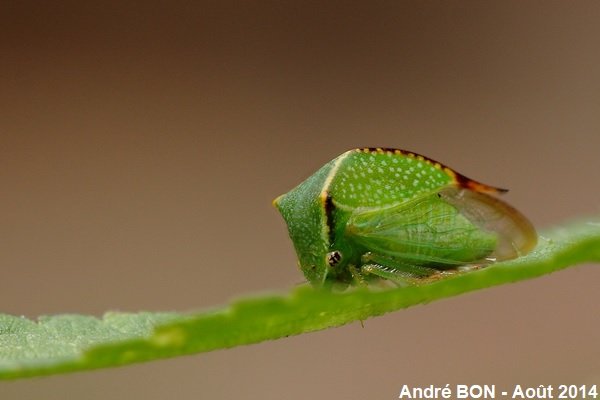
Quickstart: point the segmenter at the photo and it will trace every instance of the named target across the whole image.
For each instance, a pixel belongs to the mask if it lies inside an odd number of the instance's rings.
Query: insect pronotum
[[[470,179],[440,163],[418,154],[403,150],[379,148],[361,148],[347,151],[325,165],[305,181],[273,202],[285,220],[298,257],[299,265],[306,278],[313,286],[331,288],[386,280],[401,285],[425,283],[461,269],[477,268],[497,261],[515,258],[532,250],[537,242],[537,235],[531,223],[518,211],[506,203],[489,195],[502,193],[506,190],[486,185]]]

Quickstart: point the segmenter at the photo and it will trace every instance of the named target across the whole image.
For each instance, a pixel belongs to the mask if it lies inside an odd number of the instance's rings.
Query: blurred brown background
[[[72,2],[4,2],[0,8],[0,198],[1,312],[31,317],[68,312],[101,315],[107,310],[194,310],[225,303],[235,297],[268,290],[283,291],[302,281],[284,223],[270,202],[343,151],[358,146],[398,147],[415,151],[443,162],[474,179],[512,189],[505,199],[523,211],[539,228],[598,211],[600,192],[597,182],[600,135],[600,3],[595,1],[555,2],[276,2]],[[306,398],[381,399],[397,398],[402,385],[493,384],[507,391],[516,385],[600,383],[599,266],[578,267],[538,279],[482,291],[419,307],[339,328],[230,350],[116,369],[0,384],[1,399],[130,398],[229,399],[238,398]]]

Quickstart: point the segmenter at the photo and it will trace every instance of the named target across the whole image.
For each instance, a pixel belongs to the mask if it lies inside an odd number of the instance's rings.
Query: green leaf
[[[64,315],[40,317],[37,323],[26,318],[0,314],[0,379],[12,379],[122,365],[249,344],[339,326],[415,305],[453,296],[475,290],[536,277],[580,263],[600,261],[600,216],[592,219],[576,221],[552,228],[541,233],[538,247],[530,254],[515,260],[495,264],[489,267],[425,285],[379,291],[360,289],[338,294],[315,291],[306,286],[297,287],[288,295],[267,295],[250,297],[233,302],[230,306],[194,314],[162,313],[106,313],[102,319],[81,315]]]

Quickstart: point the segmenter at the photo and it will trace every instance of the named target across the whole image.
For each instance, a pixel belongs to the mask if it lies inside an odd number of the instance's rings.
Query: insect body
[[[466,265],[485,265],[494,261],[515,258],[532,250],[538,241],[532,224],[519,212],[509,205],[489,195],[507,191],[476,182],[435,161],[414,153],[395,149],[365,148],[351,150],[330,161],[313,175],[288,193],[275,199],[274,204],[284,217],[298,257],[299,265],[308,281],[315,287],[345,286],[382,279],[390,280],[400,285],[421,283],[444,272]]]

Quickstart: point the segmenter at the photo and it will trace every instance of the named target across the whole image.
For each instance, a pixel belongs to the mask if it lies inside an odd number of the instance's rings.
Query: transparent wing
[[[345,232],[348,238],[371,252],[384,255],[405,262],[417,265],[430,265],[438,267],[449,267],[486,259],[491,260],[501,260],[514,258],[531,250],[536,244],[537,236],[532,226],[524,216],[509,205],[486,194],[459,187],[449,187],[391,207],[356,209],[350,216]]]
[[[537,244],[537,234],[531,222],[521,213],[513,207],[497,198],[471,190],[454,187],[450,187],[440,191],[440,196],[474,224],[478,226],[483,230],[494,233],[498,239],[498,243],[490,257],[497,261],[515,258],[528,253],[534,249]]]

